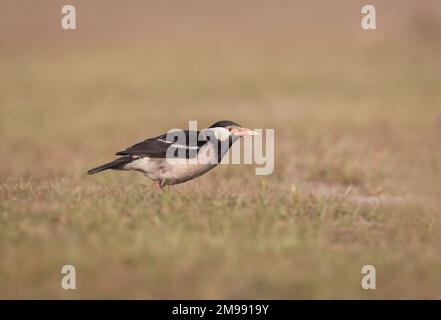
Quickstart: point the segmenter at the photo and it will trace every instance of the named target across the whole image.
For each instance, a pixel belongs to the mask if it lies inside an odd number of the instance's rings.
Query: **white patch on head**
[[[227,140],[230,135],[230,133],[228,129],[221,127],[217,127],[209,129],[212,130],[214,133],[215,138],[220,141],[224,141]]]

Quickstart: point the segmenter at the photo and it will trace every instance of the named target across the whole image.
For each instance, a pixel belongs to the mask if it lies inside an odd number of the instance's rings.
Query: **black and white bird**
[[[119,170],[132,170],[141,172],[154,181],[156,187],[161,190],[163,186],[182,183],[200,176],[217,166],[232,145],[243,136],[259,134],[232,121],[224,120],[215,123],[208,128],[201,131],[177,130],[172,130],[156,137],[147,139],[115,154],[121,156],[113,161],[89,170],[87,174],[94,174],[108,169]]]

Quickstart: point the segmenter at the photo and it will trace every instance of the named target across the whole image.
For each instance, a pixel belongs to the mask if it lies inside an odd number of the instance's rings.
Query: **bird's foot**
[[[162,191],[163,189],[162,182],[158,180],[159,181],[155,181],[154,184],[157,191]]]

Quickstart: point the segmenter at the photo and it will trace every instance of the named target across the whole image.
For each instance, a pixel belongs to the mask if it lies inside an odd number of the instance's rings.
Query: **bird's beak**
[[[251,129],[241,127],[239,128],[235,128],[231,129],[231,133],[234,135],[239,136],[245,136],[260,135],[260,133],[256,131],[251,130]]]

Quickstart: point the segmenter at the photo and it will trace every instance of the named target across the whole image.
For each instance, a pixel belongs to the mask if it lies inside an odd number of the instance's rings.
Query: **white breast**
[[[212,144],[208,143],[199,150],[197,158],[191,159],[184,159],[170,158],[166,159],[162,158],[154,158],[144,157],[133,161],[124,167],[125,170],[134,170],[142,172],[147,176],[153,180],[157,180],[164,181],[165,184],[175,184],[184,182],[199,176],[205,173],[216,166],[216,153]]]

